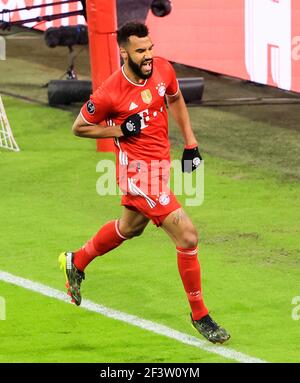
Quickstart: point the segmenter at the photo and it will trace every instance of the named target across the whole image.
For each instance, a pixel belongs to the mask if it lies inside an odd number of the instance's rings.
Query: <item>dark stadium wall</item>
[[[118,26],[122,25],[126,22],[130,20],[138,20],[145,21],[149,12],[152,1],[153,0],[117,0],[117,10]]]

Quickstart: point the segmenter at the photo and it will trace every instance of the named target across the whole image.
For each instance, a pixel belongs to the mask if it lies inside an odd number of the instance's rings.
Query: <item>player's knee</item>
[[[185,232],[184,236],[183,234],[181,246],[182,247],[186,249],[190,249],[196,247],[198,243],[198,236],[196,231],[194,229],[193,231],[187,232]]]

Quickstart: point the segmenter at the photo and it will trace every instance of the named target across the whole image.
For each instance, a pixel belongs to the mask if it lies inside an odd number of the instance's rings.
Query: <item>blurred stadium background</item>
[[[227,348],[268,362],[298,362],[300,355],[299,263],[300,169],[299,95],[300,89],[300,1],[240,0],[221,1],[195,0],[151,1],[116,0],[117,25],[131,19],[146,20],[155,44],[156,53],[172,61],[179,78],[198,78],[203,87],[189,105],[189,111],[205,162],[205,202],[201,207],[186,208],[200,231],[204,293],[214,315],[233,335]],[[1,272],[5,272],[63,290],[63,280],[57,265],[57,255],[63,250],[80,246],[102,223],[119,215],[118,197],[98,196],[95,189],[97,178],[96,165],[102,158],[114,158],[113,153],[97,151],[93,140],[81,140],[71,135],[71,126],[84,101],[49,106],[49,87],[55,79],[73,83],[93,80],[89,44],[50,47],[45,38],[48,29],[81,25],[81,33],[88,32],[84,11],[85,2],[71,1],[53,6],[52,1],[0,0],[0,36],[6,47],[5,60],[0,60],[0,93],[11,128],[20,149],[19,154],[0,148],[0,206]],[[38,294],[6,282],[0,277],[0,295],[6,302],[6,319],[0,321],[1,346],[0,362],[228,362],[236,359],[179,342]],[[84,297],[107,307],[144,318],[190,335],[194,335],[189,325],[188,310],[178,275],[173,247],[160,231],[149,225],[144,235],[90,265],[83,288]],[[179,133],[171,120],[170,127],[173,158],[180,158],[183,144]],[[49,20],[40,17],[70,12],[71,16]],[[43,4],[49,5],[16,12],[11,10]],[[107,56],[97,58],[108,66]],[[25,24],[18,21],[40,18]],[[172,304],[167,298],[174,295]]]

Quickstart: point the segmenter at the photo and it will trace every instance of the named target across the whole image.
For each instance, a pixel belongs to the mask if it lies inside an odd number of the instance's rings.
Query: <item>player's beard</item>
[[[147,73],[149,74],[144,74],[141,69],[142,66],[144,62],[143,61],[140,65],[136,63],[132,60],[130,55],[128,53],[128,64],[130,68],[134,73],[134,74],[140,78],[145,80],[151,77],[152,76],[153,68],[153,62],[151,59],[152,65],[151,72]],[[145,61],[149,61],[151,60],[147,60]]]

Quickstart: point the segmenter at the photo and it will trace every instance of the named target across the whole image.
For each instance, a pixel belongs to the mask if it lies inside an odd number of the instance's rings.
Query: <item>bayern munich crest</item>
[[[170,200],[170,196],[165,193],[162,193],[159,197],[159,203],[164,206],[169,204]]]
[[[166,84],[163,82],[159,83],[156,87],[157,91],[158,89],[158,93],[161,97],[165,97],[164,96],[166,92]]]

